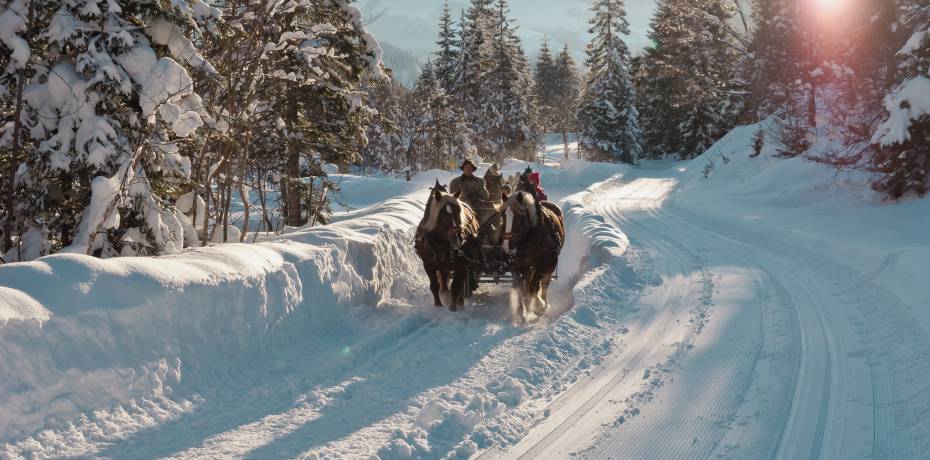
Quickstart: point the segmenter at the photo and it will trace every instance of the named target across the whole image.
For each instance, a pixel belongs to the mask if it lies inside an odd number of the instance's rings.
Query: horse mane
[[[528,214],[528,218],[532,227],[538,227],[538,216],[535,210],[536,206],[536,201],[532,194],[523,191],[519,191],[512,194],[508,197],[507,201],[502,204],[499,209],[502,213],[508,206],[518,214]],[[518,200],[518,195],[523,195],[523,201],[522,205]]]
[[[438,201],[436,199],[434,195],[430,194],[429,209],[427,219],[424,227],[426,231],[431,231],[435,230],[438,224],[440,212],[449,204],[454,204],[458,207],[460,214],[460,219],[463,226],[468,228],[469,233],[476,233],[478,228],[477,221],[477,215],[473,209],[466,203],[456,198],[450,194],[444,193]]]

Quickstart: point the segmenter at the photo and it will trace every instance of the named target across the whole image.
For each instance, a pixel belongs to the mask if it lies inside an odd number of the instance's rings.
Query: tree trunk
[[[287,163],[287,175],[288,187],[285,206],[287,214],[286,219],[287,225],[294,227],[302,225],[300,207],[300,186],[299,155],[293,151],[289,153]]]
[[[25,69],[20,69],[18,73],[16,91],[16,98],[14,114],[14,126],[13,143],[11,152],[10,163],[8,174],[6,204],[6,217],[3,229],[3,253],[8,250],[13,246],[12,236],[15,214],[14,210],[15,202],[14,191],[15,193],[15,177],[18,167],[18,154],[21,147],[21,142],[22,120],[21,120],[23,97],[23,89],[25,77]]]

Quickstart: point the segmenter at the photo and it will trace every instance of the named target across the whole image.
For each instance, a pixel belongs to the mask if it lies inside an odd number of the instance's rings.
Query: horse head
[[[503,203],[501,206],[500,211],[504,221],[504,232],[501,237],[503,241],[503,247],[506,252],[511,252],[512,245],[523,238],[525,234],[538,226],[539,213],[537,208],[538,204],[533,196],[527,192],[519,191],[509,195],[503,193],[502,198]]]
[[[468,236],[475,232],[477,219],[474,212],[467,204],[460,200],[460,190],[453,194],[445,193],[445,187],[439,185],[437,180],[437,186],[432,188],[429,204],[429,213],[426,225],[426,229],[439,235],[448,241],[456,248],[462,248]]]

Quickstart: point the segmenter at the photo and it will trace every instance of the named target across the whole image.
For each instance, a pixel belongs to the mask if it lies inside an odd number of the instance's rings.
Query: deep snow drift
[[[606,350],[605,336],[590,313],[549,326],[546,320],[530,326],[513,324],[506,289],[478,296],[479,305],[461,315],[431,308],[421,267],[410,247],[412,231],[421,216],[427,187],[437,178],[447,183],[450,173],[435,171],[419,174],[413,182],[367,177],[342,176],[340,201],[356,209],[337,214],[330,225],[302,229],[256,244],[225,244],[157,258],[96,259],[69,253],[1,267],[0,368],[0,449],[6,456],[91,455],[145,458],[154,456],[251,455],[262,457],[301,456],[330,453],[441,457],[451,449],[464,453],[518,439],[529,424],[520,404],[525,399],[553,394],[587,366],[583,361]],[[583,189],[589,177],[609,178],[619,167],[566,161],[565,168],[546,168],[542,174],[551,194]],[[567,309],[572,298],[570,281],[579,278],[589,236],[577,225],[564,257],[560,312]],[[514,160],[504,167],[509,174],[526,166]],[[570,210],[569,220],[590,219],[580,210]],[[612,249],[622,254],[622,242]]]
[[[483,287],[464,313],[431,308],[423,272],[409,244],[430,184],[453,176],[440,170],[421,174],[411,182],[375,177],[339,176],[345,209],[327,226],[304,228],[254,244],[225,244],[162,257],[101,260],[62,254],[0,268],[0,456],[330,458],[454,458],[662,457],[795,458],[918,457],[928,452],[930,289],[927,261],[930,256],[930,199],[885,205],[862,187],[848,186],[819,164],[775,158],[776,145],[768,142],[760,157],[750,157],[754,127],[741,127],[691,163],[650,163],[634,168],[563,159],[558,145],[548,148],[542,182],[565,211],[568,234],[549,315],[528,324],[515,324],[507,288]],[[524,162],[507,161],[505,174],[524,169]]]

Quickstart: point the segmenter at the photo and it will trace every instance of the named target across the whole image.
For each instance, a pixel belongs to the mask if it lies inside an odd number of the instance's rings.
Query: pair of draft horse
[[[513,288],[516,292],[520,308],[519,314],[525,322],[528,311],[532,311],[538,316],[544,314],[548,307],[547,292],[566,235],[561,210],[554,204],[547,201],[537,202],[532,194],[522,191],[502,195],[502,204],[480,224],[478,214],[466,203],[460,199],[460,193],[450,194],[438,181],[431,190],[424,217],[414,242],[415,251],[421,259],[429,280],[435,306],[440,307],[444,304],[454,311],[464,307],[465,291],[471,289],[469,277],[490,265],[505,267],[513,274]]]

